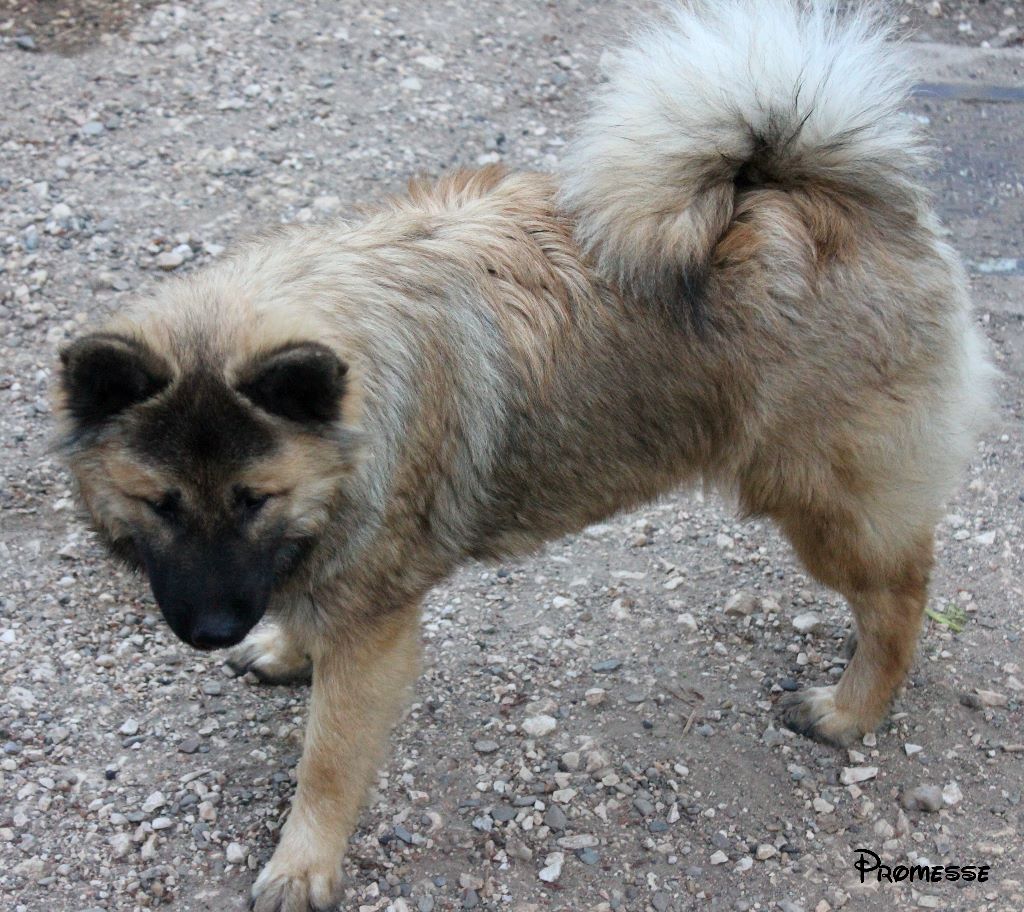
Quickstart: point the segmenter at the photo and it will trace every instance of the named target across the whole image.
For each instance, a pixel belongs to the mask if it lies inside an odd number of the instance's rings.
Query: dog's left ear
[[[312,341],[287,345],[262,356],[245,372],[236,388],[244,396],[266,412],[298,423],[319,424],[334,422],[340,417],[341,401],[345,394],[347,367],[327,346]]]

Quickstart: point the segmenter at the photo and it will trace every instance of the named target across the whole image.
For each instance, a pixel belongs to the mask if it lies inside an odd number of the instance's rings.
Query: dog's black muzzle
[[[202,650],[220,649],[238,644],[261,619],[268,605],[273,581],[273,556],[236,536],[220,541],[182,540],[183,536],[171,547],[157,552],[140,542],[140,550],[154,596],[166,621],[177,636],[189,645]]]

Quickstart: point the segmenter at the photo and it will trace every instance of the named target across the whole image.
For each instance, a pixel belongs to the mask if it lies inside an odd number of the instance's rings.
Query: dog
[[[341,860],[363,796],[417,670],[419,606],[426,592],[470,559],[504,560],[698,479],[734,495],[744,514],[774,519],[812,575],[847,598],[856,620],[857,648],[839,683],[787,695],[779,706],[785,724],[821,741],[849,745],[878,725],[913,659],[933,558],[933,529],[975,442],[990,399],[992,371],[973,321],[961,266],[942,236],[916,175],[924,160],[921,143],[900,108],[908,94],[908,68],[873,12],[830,13],[821,2],[724,0],[677,7],[618,55],[557,176],[484,167],[416,183],[357,224],[281,228],[190,277],[177,279],[62,350],[59,371],[60,444],[94,528],[113,554],[145,574],[171,630],[198,650],[234,647],[234,666],[271,682],[313,678],[297,791],[275,853],[252,887],[257,912],[325,909],[339,896]]]

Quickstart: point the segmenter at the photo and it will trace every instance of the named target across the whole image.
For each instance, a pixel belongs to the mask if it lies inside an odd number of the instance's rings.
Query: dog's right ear
[[[170,383],[170,370],[156,355],[141,343],[124,336],[100,333],[83,337],[71,343],[61,351],[60,383],[67,412],[80,426],[96,426],[127,409],[152,397]]]

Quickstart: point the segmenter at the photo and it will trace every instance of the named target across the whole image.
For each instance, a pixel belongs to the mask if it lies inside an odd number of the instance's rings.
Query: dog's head
[[[62,444],[93,524],[113,553],[147,575],[159,607],[175,634],[195,648],[212,649],[237,644],[264,614],[274,590],[290,582],[310,558],[354,464],[353,446],[346,444],[343,418],[348,368],[330,348],[316,341],[298,340],[261,347],[249,345],[246,355],[233,355],[221,346],[219,356],[181,339],[160,342],[164,335],[139,328],[83,336],[62,351],[57,398],[62,427]]]

